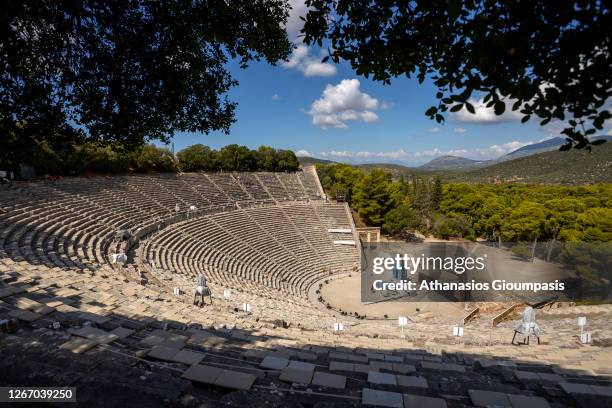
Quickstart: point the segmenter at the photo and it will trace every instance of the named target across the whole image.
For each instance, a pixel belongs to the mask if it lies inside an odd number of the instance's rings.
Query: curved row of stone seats
[[[151,218],[151,215],[125,205],[121,201],[115,202],[113,208],[109,208],[81,195],[71,195],[54,186],[43,183],[37,183],[29,188],[20,188],[19,193],[34,202],[38,202],[38,206],[14,207],[6,215],[3,222],[7,225],[3,230],[4,241],[2,246],[6,248],[7,243],[12,243],[12,249],[5,250],[5,255],[24,257],[22,251],[27,251],[31,259],[46,262],[48,254],[57,260],[53,262],[62,266],[75,266],[84,267],[81,261],[104,263],[105,243],[112,235],[115,229],[130,226],[138,222]],[[1,200],[9,198],[6,194],[2,194]]]
[[[212,204],[220,204],[228,202],[241,202],[275,200],[281,201],[302,199],[306,198],[313,199],[320,199],[320,194],[315,193],[312,186],[316,186],[316,181],[310,180],[314,175],[310,172],[304,174],[300,172],[294,173],[260,173],[238,172],[236,173],[202,173],[177,175],[177,179],[188,182],[192,188],[201,192],[203,196],[210,200]],[[180,196],[180,191],[173,190],[177,186],[169,184],[166,186]]]
[[[105,263],[107,258],[108,241],[116,229],[135,229],[171,216],[178,210],[183,213],[194,206],[198,209],[242,201],[247,202],[262,199],[273,200],[254,174],[243,173],[242,178],[258,182],[242,185],[240,175],[221,173],[217,174],[169,175],[147,175],[83,178],[68,178],[55,182],[38,182],[19,183],[19,188],[12,190],[4,186],[0,200],[4,213],[10,215],[4,223],[16,223],[19,219],[15,214],[30,211],[32,216],[22,223],[24,227],[16,231],[4,231],[3,235],[13,242],[21,242],[21,234],[25,234],[27,243],[35,245],[32,252],[37,255],[48,250],[55,252],[54,258],[61,258],[59,265],[68,266],[83,266],[73,260],[79,256],[88,262]],[[33,257],[31,253],[24,254],[13,251],[13,255]],[[39,219],[45,228],[37,229]]]
[[[328,266],[331,271],[337,272],[351,270],[358,263],[359,257],[356,246],[345,250],[339,249],[339,246],[333,244],[333,237],[322,223],[315,210],[314,206],[286,206],[282,207],[286,216],[299,231],[301,235],[305,237],[328,262]],[[326,205],[321,207],[321,211],[327,211],[327,209],[333,208],[337,205]]]
[[[150,273],[163,283],[169,281],[173,282],[171,286],[180,288],[185,291],[193,291],[194,285],[198,273],[202,272],[212,284],[223,286],[229,288],[238,288],[255,293],[260,293],[265,292],[261,289],[268,287],[263,285],[258,286],[252,281],[235,274],[230,274],[214,265],[203,262],[190,256],[158,244],[153,250],[149,244],[143,249],[142,256],[145,260],[143,266],[151,268]],[[189,245],[190,241],[184,240],[185,244]]]
[[[354,233],[354,227],[351,218],[350,210],[348,206],[340,205],[328,205],[323,204],[319,205],[314,205],[315,211],[322,224],[328,231],[333,241],[355,242],[357,246],[356,237]],[[337,244],[336,247],[341,256],[354,257],[355,247],[351,245],[341,244]],[[337,232],[340,230],[350,230],[350,232]]]
[[[291,197],[295,200],[300,199],[304,199],[309,198],[307,193],[303,185],[298,177],[295,173],[277,173],[276,175],[279,180],[289,195]]]
[[[188,273],[192,276],[196,276],[198,271],[210,273],[213,281],[220,281],[214,271],[224,271],[223,275],[233,275],[240,279],[236,283],[240,286],[240,280],[250,281],[279,290],[286,290],[296,296],[296,288],[281,282],[276,276],[263,273],[264,268],[272,266],[270,262],[252,249],[242,245],[241,241],[230,235],[207,217],[199,220],[176,225],[172,228],[163,231],[155,238],[155,242],[153,259],[165,269],[174,270],[178,273],[185,273],[185,270],[176,265],[176,256],[186,259],[192,259],[196,261],[198,270],[192,270]],[[145,259],[150,259],[150,253],[144,255]],[[151,252],[152,245],[146,246]]]
[[[160,188],[170,193],[174,199],[173,207],[179,206],[179,212],[181,208],[184,210],[192,206],[199,208],[203,208],[220,204],[214,200],[209,199],[206,194],[197,191],[182,175],[166,174],[157,174],[155,175],[148,176],[158,184]],[[225,200],[221,203],[227,202]],[[213,198],[215,193],[213,193]]]
[[[62,212],[62,208],[50,206],[36,212],[35,217],[28,213],[21,213],[26,216],[20,218],[20,212],[15,212],[12,217],[8,217],[3,220],[4,225],[2,233],[2,255],[12,257],[16,259],[26,259],[33,263],[51,263],[83,266],[80,259],[83,254],[78,253],[73,241],[64,237],[82,232],[81,227],[89,227],[90,222],[76,222],[68,223],[66,213]],[[53,263],[50,258],[54,258]]]
[[[193,293],[191,284],[185,297],[176,297],[160,287],[153,285],[143,286],[121,279],[105,268],[92,272],[80,272],[74,269],[49,268],[41,265],[32,268],[4,259],[0,264],[0,278],[7,271],[20,276],[19,283],[27,285],[18,293],[44,291],[71,306],[78,306],[72,301],[68,302],[68,298],[80,296],[78,313],[98,313],[105,317],[108,313],[100,309],[105,298],[114,297],[112,304],[150,318],[175,319],[184,323],[195,322],[214,324],[250,324],[254,325],[281,319],[294,324],[305,324],[314,327],[324,320],[327,326],[331,325],[331,318],[314,309],[307,302],[275,296],[271,293],[248,293],[232,288],[230,300],[221,300],[224,286],[212,286],[216,298],[214,305],[201,309],[190,306]],[[235,311],[244,303],[252,304],[252,313],[246,314]],[[15,295],[16,291],[4,291],[4,283],[0,281],[0,298]],[[87,296],[87,305],[83,305],[84,292],[90,293]],[[65,311],[75,311],[66,307]]]
[[[163,291],[119,280],[100,271],[79,274],[77,270],[40,267],[33,269],[2,260],[0,264],[0,319],[17,318],[21,325],[16,333],[0,336],[0,349],[9,351],[0,362],[0,370],[16,354],[21,371],[40,366],[42,355],[46,369],[35,372],[37,381],[51,380],[61,370],[61,382],[67,375],[79,389],[84,390],[80,377],[89,382],[102,380],[112,363],[115,381],[123,370],[130,371],[122,388],[138,394],[139,400],[149,387],[142,388],[142,362],[147,366],[145,377],[149,383],[168,385],[161,396],[165,405],[196,400],[193,394],[198,388],[215,400],[197,401],[209,405],[224,405],[227,390],[239,389],[251,404],[279,401],[277,394],[283,392],[283,402],[310,406],[327,405],[414,407],[496,406],[512,408],[526,407],[609,406],[612,396],[609,369],[609,350],[588,346],[559,347],[561,343],[529,347],[509,347],[505,344],[484,347],[461,344],[435,345],[418,345],[407,339],[374,337],[371,325],[369,335],[357,337],[347,333],[335,335],[324,329],[306,330],[296,325],[286,328],[263,322],[262,316],[290,316],[298,322],[306,309],[298,305],[287,307],[285,302],[233,293],[231,299],[200,309],[178,301]],[[249,314],[233,310],[242,302],[252,303],[253,311]],[[320,315],[310,312],[326,324],[332,324],[328,316]],[[198,387],[187,387],[179,378],[192,382]],[[81,366],[85,375],[72,375]],[[60,322],[60,328],[53,328],[53,322]]]
[[[293,213],[291,201],[281,208],[272,205],[274,201],[266,185],[255,173],[236,174],[225,173],[213,175],[202,174],[184,175],[147,175],[112,177],[70,178],[55,182],[39,182],[19,183],[19,188],[3,190],[0,196],[1,220],[1,256],[33,265],[55,266],[95,272],[109,263],[110,254],[120,252],[129,254],[135,241],[114,241],[117,230],[128,229],[137,240],[184,218],[192,205],[198,208],[197,214],[227,211],[226,205],[235,209],[231,216],[227,213],[208,217],[211,225],[204,229],[215,231],[211,240],[222,237],[217,246],[202,246],[201,239],[185,239],[185,233],[179,234],[168,250],[162,248],[155,263],[161,270],[186,272],[190,279],[181,283],[187,287],[198,271],[207,271],[219,284],[233,288],[246,287],[247,291],[271,297],[278,295],[276,291],[304,299],[313,283],[333,270],[346,269],[346,262],[355,261],[355,253],[345,258],[336,256],[329,236],[311,208],[309,220],[296,222],[286,212]],[[283,187],[283,199],[306,195],[302,178],[306,177],[300,173],[267,178],[276,187]],[[128,276],[139,283],[146,270],[142,266],[131,264],[119,269],[119,277]],[[261,198],[270,201],[266,204],[254,201]],[[275,224],[269,222],[276,218],[283,221]],[[239,201],[245,208],[235,207]]]
[[[249,193],[255,200],[262,201],[273,200],[273,198],[268,192],[255,174],[247,172],[243,172],[241,173],[237,173],[235,177],[236,181],[242,185]]]
[[[253,213],[252,209],[248,209],[234,214],[219,214],[214,217],[213,221],[236,239],[240,241],[257,253],[271,261],[271,269],[283,282],[287,282],[292,286],[305,290],[309,286],[302,280],[309,277],[312,270],[302,263],[300,259],[277,238],[276,229],[266,230],[257,221],[257,214],[266,219],[269,215],[258,213]],[[297,240],[303,245],[302,240],[294,235],[285,237],[288,241]],[[301,287],[305,283],[305,289]]]
[[[290,194],[281,182],[277,176],[273,173],[264,173],[260,172],[254,174],[256,176],[272,198],[278,201],[282,201],[291,200],[292,198]]]
[[[182,181],[183,185],[177,185],[173,188],[181,190],[187,187],[208,200],[211,205],[221,205],[233,202],[232,198],[217,186],[203,173],[186,173],[176,176],[177,180]]]
[[[317,281],[329,275],[330,271],[348,270],[358,263],[359,255],[355,247],[351,252],[339,253],[325,228],[316,216],[316,212],[325,213],[327,209],[334,209],[336,218],[338,213],[336,206],[328,205],[315,209],[311,203],[292,203],[285,205],[247,208],[201,216],[175,224],[163,230],[147,241],[139,255],[144,262],[165,270],[171,270],[194,278],[199,271],[210,275],[210,279],[218,283],[226,281],[228,276],[235,276],[242,280],[289,293],[296,296],[307,297],[309,288]],[[302,231],[294,219],[302,219]],[[308,214],[310,218],[303,219],[302,214]]]
[[[146,247],[142,252],[148,256],[150,261],[142,265],[160,281],[160,286],[178,288],[187,300],[193,299],[194,285],[198,273],[203,272],[207,278],[208,284],[212,291],[214,297],[218,299],[222,297],[225,289],[229,289],[231,293],[245,293],[253,295],[258,299],[278,299],[279,291],[272,289],[268,286],[247,279],[243,279],[233,274],[229,274],[210,265],[201,262],[177,252],[160,246],[152,253]],[[304,306],[308,305],[289,293],[285,294],[290,296],[280,297],[286,305],[294,304]],[[246,302],[253,302],[253,299],[246,299]],[[233,294],[232,298],[237,296]]]
[[[245,201],[250,201],[254,199],[241,184],[237,180],[231,173],[207,173],[206,175],[214,185],[231,197],[232,201],[238,202]]]
[[[259,227],[266,231],[278,241],[299,260],[299,262],[310,268],[319,269],[323,269],[327,266],[324,259],[309,240],[304,237],[297,228],[286,215],[284,209],[280,206],[263,208],[252,208],[247,214],[257,223]]]
[[[297,176],[307,195],[310,199],[315,200],[319,200],[323,198],[323,192],[318,181],[318,176],[314,166],[305,166],[302,172],[298,172]]]

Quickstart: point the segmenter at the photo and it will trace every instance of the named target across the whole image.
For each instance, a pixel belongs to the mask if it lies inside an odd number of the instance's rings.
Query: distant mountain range
[[[540,153],[558,150],[560,146],[566,143],[566,139],[559,137],[545,140],[541,142],[530,144],[522,147],[496,159],[480,161],[461,157],[448,155],[438,157],[421,166],[420,169],[433,171],[434,170],[453,170],[472,169],[485,167],[512,160]],[[611,142],[612,136],[599,136],[592,140],[605,139]]]
[[[505,161],[540,153],[553,150],[558,150],[560,146],[566,143],[566,139],[559,137],[554,138],[545,140],[544,141],[524,146],[495,160],[496,162]]]
[[[436,158],[421,166],[419,168],[423,170],[438,170],[461,169],[473,168],[478,167],[485,166],[491,162],[489,161],[480,161],[467,158],[450,155],[445,155]]]
[[[522,147],[495,160],[480,161],[456,156],[441,156],[419,167],[411,167],[393,163],[370,163],[353,165],[367,172],[374,168],[381,168],[392,173],[393,177],[417,175],[437,175],[448,181],[477,183],[482,182],[520,182],[566,184],[612,183],[612,136],[599,136],[592,139],[605,139],[608,143],[593,147],[591,151],[574,149],[564,152],[557,150],[566,141],[562,138],[554,138]],[[309,157],[299,157],[301,165],[335,162]]]
[[[601,145],[593,147],[591,151],[574,149],[567,151],[552,150],[504,161],[486,167],[467,170],[448,171],[440,175],[447,181],[475,183],[510,182],[557,184],[576,185],[602,183],[612,183],[612,142],[608,142]]]
[[[308,156],[300,156],[299,155],[298,160],[301,166],[304,166],[316,164],[326,164],[335,163],[334,161],[322,159],[317,158]]]

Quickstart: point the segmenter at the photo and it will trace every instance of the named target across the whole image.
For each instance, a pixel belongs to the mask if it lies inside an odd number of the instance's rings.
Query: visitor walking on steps
[[[197,305],[201,307],[204,305],[204,301],[205,291],[207,289],[206,280],[205,276],[201,273],[199,273],[197,279],[197,284],[196,291],[194,295],[194,305]],[[199,300],[198,298],[199,295]]]

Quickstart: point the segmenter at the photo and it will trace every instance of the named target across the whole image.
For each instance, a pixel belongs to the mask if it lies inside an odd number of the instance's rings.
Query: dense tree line
[[[442,238],[464,238],[474,240],[478,238],[499,241],[527,241],[606,242],[612,241],[612,185],[577,186],[573,187],[565,186],[510,184],[501,185],[481,184],[443,184],[439,178],[419,177],[392,179],[391,174],[381,169],[374,169],[366,174],[361,170],[344,164],[318,165],[318,171],[323,186],[332,199],[341,193],[366,224],[382,227],[385,233],[401,237],[412,231],[416,231]]]
[[[281,171],[296,171],[299,166],[299,162],[293,151],[287,150],[277,150],[271,147],[265,146],[261,146],[256,150],[252,150],[246,147],[233,144],[224,147],[219,150],[215,150],[201,144],[197,144],[186,148],[177,153],[178,163],[179,168],[183,171],[189,172],[198,171],[268,171],[272,172]]]
[[[584,283],[583,290],[601,294],[601,290],[612,291],[612,272],[609,267],[612,254],[612,185],[572,186],[509,184],[502,185],[482,184],[443,184],[439,178],[419,177],[392,179],[391,174],[381,169],[374,169],[366,173],[360,169],[342,164],[318,165],[318,171],[323,186],[331,198],[341,197],[347,200],[363,222],[369,225],[380,226],[384,232],[398,239],[414,239],[416,232],[441,238],[486,239],[493,245],[508,248],[516,255],[527,260],[535,258],[558,261],[576,271]]]
[[[111,146],[92,143],[68,146],[60,150],[53,149],[45,141],[31,148],[31,154],[22,160],[22,164],[32,167],[37,176],[54,175],[67,175],[74,176],[89,173],[95,173],[110,174],[132,172],[176,172],[176,160],[168,148],[158,147],[152,144],[148,144],[132,149],[126,149],[118,145]]]
[[[481,185],[451,184],[444,187],[443,200],[440,205],[440,213],[447,221],[454,221],[454,227],[441,223],[442,228],[446,228],[444,235],[453,236],[481,237],[505,241],[559,240],[569,242],[612,241],[612,185],[581,186],[573,187],[538,185]]]
[[[293,151],[287,150],[277,150],[263,145],[256,150],[234,144],[215,150],[200,144],[190,146],[178,152],[176,158],[168,148],[148,144],[132,149],[127,149],[120,145],[104,145],[92,143],[70,146],[61,150],[54,150],[46,142],[36,144],[28,158],[24,159],[23,164],[33,167],[36,175],[77,175],[91,173],[114,174],[118,173],[139,172],[246,171],[294,171],[298,169],[299,163]]]

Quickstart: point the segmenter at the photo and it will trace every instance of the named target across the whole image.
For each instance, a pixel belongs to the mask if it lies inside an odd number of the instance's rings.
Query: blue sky
[[[492,112],[475,102],[477,109],[476,116],[463,111],[448,117],[442,126],[429,119],[423,114],[435,101],[436,88],[429,82],[420,85],[416,79],[400,78],[386,86],[355,75],[348,64],[321,64],[321,50],[300,45],[294,52],[290,61],[277,66],[254,62],[245,71],[233,63],[228,67],[240,84],[229,92],[229,98],[238,103],[235,122],[229,135],[218,132],[209,134],[177,133],[174,140],[176,151],[191,144],[200,143],[216,148],[233,143],[255,148],[263,144],[277,148],[292,149],[300,154],[347,162],[392,162],[413,165],[421,164],[443,154],[450,154],[477,159],[495,158],[525,145],[558,135],[561,126],[556,123],[542,129],[535,120],[521,125],[519,116],[510,112],[501,117],[495,117]],[[297,26],[295,13],[303,12],[303,7],[298,5],[288,24],[289,37],[296,41]]]

